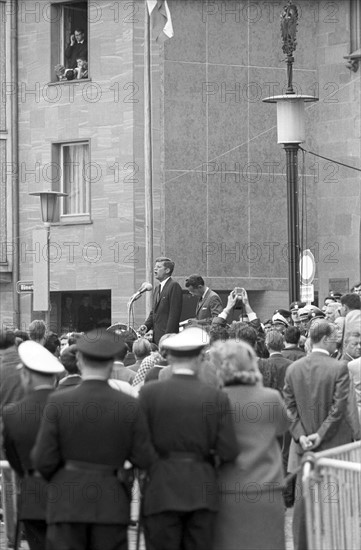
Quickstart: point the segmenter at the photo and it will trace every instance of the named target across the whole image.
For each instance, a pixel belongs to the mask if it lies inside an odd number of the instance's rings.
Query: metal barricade
[[[15,526],[16,518],[17,494],[17,485],[15,472],[11,468],[9,464],[6,460],[0,460],[1,486],[1,502],[3,514],[4,528],[4,535],[5,541],[7,544],[9,532],[9,524],[11,524],[12,536],[14,536],[16,525]]]
[[[316,453],[307,453],[304,458],[302,483],[306,509],[308,547],[313,550],[360,550],[361,542],[361,442],[357,442]]]

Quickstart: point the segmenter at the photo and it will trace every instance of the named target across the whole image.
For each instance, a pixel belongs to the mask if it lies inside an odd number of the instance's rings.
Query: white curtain
[[[79,214],[88,213],[88,183],[89,153],[88,144],[73,144],[71,145],[63,145],[63,191],[68,194],[64,201],[64,214]]]

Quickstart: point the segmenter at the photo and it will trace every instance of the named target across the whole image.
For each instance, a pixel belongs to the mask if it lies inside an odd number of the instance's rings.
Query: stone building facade
[[[32,294],[16,295],[15,280],[33,281],[34,262],[45,261],[34,240],[34,231],[42,228],[39,199],[28,194],[37,190],[70,188],[72,198],[60,201],[56,220],[51,229],[51,294],[53,327],[60,331],[64,294],[72,295],[74,307],[78,307],[83,293],[88,293],[95,308],[103,295],[111,308],[112,322],[127,322],[127,301],[145,279],[144,102],[144,1],[116,2],[17,1],[17,33],[14,32],[13,2],[0,0],[2,30],[0,68],[3,78],[0,135],[2,178],[0,290],[2,323],[25,326],[41,313],[32,311]],[[225,0],[168,0],[176,36],[161,46],[152,41],[153,212],[154,235],[153,255],[168,255],[176,261],[175,276],[183,286],[187,275],[198,271],[212,288],[226,295],[235,285],[248,289],[252,306],[264,320],[278,307],[288,307],[287,222],[285,152],[277,142],[276,109],[261,99],[285,91],[286,72],[280,32],[280,16],[284,2]],[[320,304],[331,287],[343,291],[360,280],[360,215],[361,173],[332,163],[334,159],[361,169],[360,72],[349,69],[344,58],[357,48],[361,26],[360,1],[346,0],[330,3],[301,0],[294,68],[295,90],[319,97],[319,101],[306,107],[306,149],[332,160],[327,160],[299,151],[299,173],[302,245],[313,250],[317,265],[315,287]],[[88,45],[88,78],[60,82],[54,72],[55,65],[65,63],[64,52],[74,27],[83,27]],[[17,86],[12,80],[9,56],[4,56],[4,47],[9,51],[17,52]],[[145,300],[136,303],[136,321],[141,323],[145,314]],[[194,302],[185,294],[183,318],[189,316]],[[18,111],[18,127],[14,130],[10,123],[15,104]],[[19,223],[14,223],[14,207],[19,213]],[[68,165],[79,167],[70,174]]]

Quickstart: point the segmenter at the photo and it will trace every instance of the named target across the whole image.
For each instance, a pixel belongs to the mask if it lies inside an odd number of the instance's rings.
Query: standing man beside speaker
[[[155,288],[153,296],[153,308],[145,322],[139,329],[139,332],[144,333],[153,329],[153,339],[154,343],[158,344],[161,337],[167,333],[178,333],[182,307],[182,288],[171,276],[174,270],[175,264],[172,260],[166,257],[159,257],[155,260],[154,275],[160,284]]]
[[[191,295],[198,297],[198,302],[196,307],[195,318],[189,320],[189,323],[195,322],[199,325],[210,325],[213,318],[218,316],[223,310],[223,305],[221,299],[218,294],[206,286],[203,277],[197,274],[192,274],[186,280],[185,285]]]

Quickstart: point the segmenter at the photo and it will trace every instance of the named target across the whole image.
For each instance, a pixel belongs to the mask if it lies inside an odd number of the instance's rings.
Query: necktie
[[[160,284],[157,288],[155,295],[155,304],[157,304],[158,303],[160,299],[161,290],[161,286]]]

